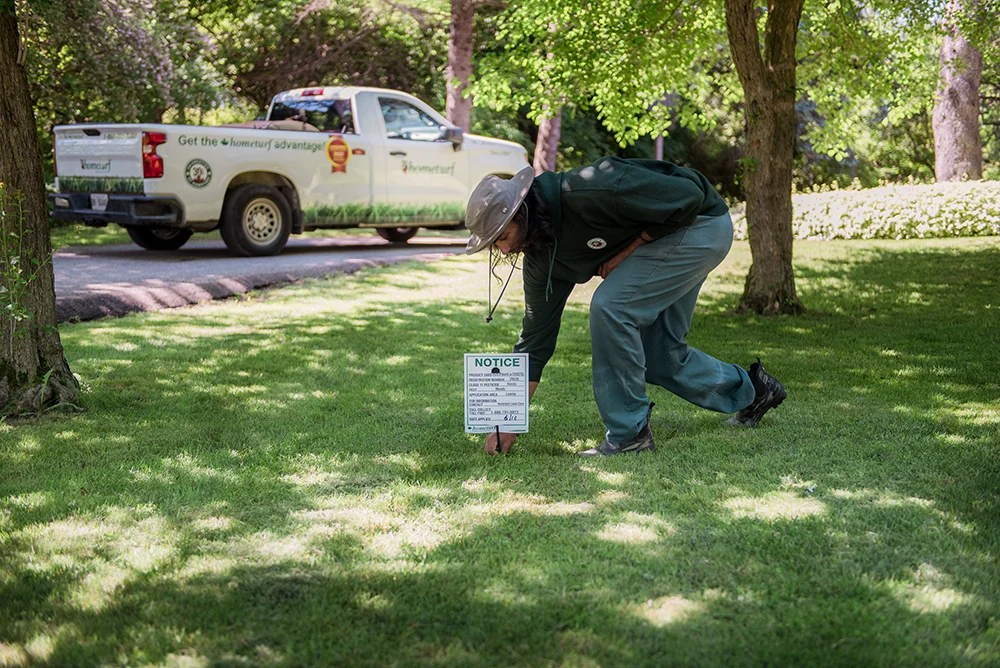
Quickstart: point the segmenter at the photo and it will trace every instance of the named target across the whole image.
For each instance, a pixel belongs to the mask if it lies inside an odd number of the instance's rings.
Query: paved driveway
[[[53,257],[57,317],[59,321],[90,319],[192,304],[210,299],[226,297],[274,284],[338,273],[349,273],[365,267],[395,264],[407,260],[429,261],[464,252],[466,239],[437,237],[415,238],[405,245],[392,245],[377,238],[367,237],[293,238],[280,255],[260,258],[240,258],[229,255],[221,241],[191,241],[178,251],[152,252],[130,245],[79,246],[60,249]]]

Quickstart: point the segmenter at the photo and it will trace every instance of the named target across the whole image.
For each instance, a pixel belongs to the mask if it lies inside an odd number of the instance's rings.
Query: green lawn
[[[111,224],[103,228],[95,228],[76,223],[54,226],[50,231],[52,248],[59,249],[69,246],[88,245],[124,244],[133,244],[126,230],[118,225]],[[316,230],[304,233],[301,238],[318,238],[344,236],[367,236],[378,237],[374,229],[349,228],[351,229],[330,229]],[[468,236],[468,231],[421,229],[417,236],[423,237],[446,236]],[[206,233],[199,233],[192,236],[192,241],[205,240],[221,240],[221,234],[217,231]],[[292,239],[299,238],[293,235]]]
[[[62,327],[66,356],[84,384],[86,413],[0,427],[0,665],[314,666],[395,665],[1000,666],[1000,238],[947,241],[796,243],[796,262],[805,316],[767,319],[732,315],[750,259],[744,243],[706,283],[690,342],[722,358],[748,366],[756,354],[788,387],[789,399],[752,431],[723,425],[722,418],[653,389],[656,453],[584,462],[571,453],[596,444],[603,434],[590,389],[587,302],[594,285],[579,288],[566,311],[558,350],[531,406],[532,429],[506,458],[482,455],[480,438],[463,434],[462,352],[508,352],[519,328],[519,286],[512,285],[495,323],[485,326],[486,268],[482,258],[457,258],[314,281],[223,303]]]

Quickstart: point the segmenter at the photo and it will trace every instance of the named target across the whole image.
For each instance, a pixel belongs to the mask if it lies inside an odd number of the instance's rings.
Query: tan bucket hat
[[[530,165],[523,168],[510,180],[493,175],[488,176],[480,182],[472,192],[467,207],[465,224],[472,234],[467,245],[466,254],[473,254],[490,246],[502,233],[527,195],[534,178],[534,169]]]

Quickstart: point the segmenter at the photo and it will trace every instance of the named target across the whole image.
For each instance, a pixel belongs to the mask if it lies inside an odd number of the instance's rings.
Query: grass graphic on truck
[[[80,192],[113,193],[144,194],[144,182],[142,177],[93,177],[65,176],[58,179],[59,191],[63,193]]]
[[[380,203],[371,206],[360,204],[347,204],[336,206],[323,205],[310,207],[304,210],[304,222],[306,226],[318,224],[371,225],[405,223],[417,223],[423,221],[453,221],[457,223],[464,219],[465,207],[460,203],[447,203],[431,205],[396,205]]]

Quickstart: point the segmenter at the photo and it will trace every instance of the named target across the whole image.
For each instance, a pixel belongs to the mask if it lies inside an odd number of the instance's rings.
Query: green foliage
[[[798,37],[797,50],[799,87],[816,106],[820,118],[808,126],[808,137],[815,151],[839,159],[847,157],[850,148],[863,152],[853,144],[858,136],[870,135],[872,126],[897,124],[914,115],[924,112],[932,99],[937,81],[938,26],[935,18],[942,5],[937,2],[905,2],[901,0],[868,0],[864,2],[818,1],[806,2]]]
[[[435,102],[434,90],[445,87],[442,80],[446,49],[441,49],[446,27],[442,16],[421,8],[404,11],[398,6],[377,0],[344,0],[336,2],[313,2],[309,0],[182,0],[180,6],[207,34],[205,38],[214,50],[215,64],[239,94],[253,101],[262,112],[274,94],[285,89],[314,85],[368,85],[407,90],[431,102]]]
[[[901,239],[988,236],[1000,235],[1000,182],[951,182],[933,184],[889,185],[872,189],[828,190],[793,194],[793,235],[799,239]],[[746,225],[743,209],[733,211],[736,238],[746,239]]]
[[[307,85],[373,85],[408,90],[439,109],[443,109],[449,3],[441,0],[315,2],[310,0],[81,0],[73,2],[31,2],[21,21],[27,27],[28,63],[44,163],[51,179],[51,128],[54,124],[92,120],[114,122],[153,121],[217,124],[247,120],[261,114],[274,92]],[[516,141],[532,151],[539,115],[552,104],[563,107],[563,136],[556,168],[570,169],[605,155],[652,156],[652,137],[664,132],[666,158],[699,169],[728,196],[737,195],[736,172],[744,131],[741,87],[729,57],[722,3],[677,3],[660,0],[631,4],[608,0],[582,4],[573,0],[520,0],[503,9],[488,3],[476,9],[473,131]],[[869,186],[884,180],[929,179],[933,173],[929,118],[937,67],[935,23],[941,3],[879,0],[829,3],[809,0],[799,38],[800,130],[796,183],[801,187],[836,181],[844,187],[857,178]],[[992,0],[978,5],[972,33],[987,52],[983,94],[1000,97],[989,35],[997,21],[987,13]],[[988,161],[1000,165],[1000,106],[983,97],[984,149]]]
[[[789,399],[753,430],[727,428],[716,415],[651,386],[657,452],[581,463],[571,454],[604,438],[592,395],[587,310],[598,281],[579,287],[566,308],[558,349],[532,404],[530,429],[509,457],[485,457],[479,438],[462,433],[462,353],[508,351],[520,325],[519,285],[512,284],[492,325],[482,324],[486,269],[482,257],[361,272],[225,302],[62,327],[63,343],[88,392],[88,414],[0,426],[0,633],[7,662],[15,665],[490,666],[861,666],[995,664],[1000,603],[998,502],[1000,389],[995,371],[997,239],[796,244],[797,288],[812,308],[798,319],[733,316],[751,256],[742,242],[704,285],[691,334],[692,344],[725,360],[748,365],[756,351],[789,388]]]
[[[529,117],[537,118],[546,106],[568,101],[586,102],[598,111],[603,122],[623,144],[634,142],[639,136],[660,134],[672,121],[671,111],[657,103],[668,91],[683,100],[697,100],[704,89],[721,88],[723,99],[739,99],[738,83],[731,69],[713,65],[727,50],[723,4],[644,2],[637,6],[604,0],[585,5],[565,0],[524,0],[513,4],[500,21],[500,35],[505,51],[488,58],[474,92],[493,105],[530,105]],[[856,122],[856,100],[874,99],[903,115],[917,82],[926,83],[926,40],[933,30],[933,4],[889,1],[862,6],[845,3],[807,3],[799,37],[800,85],[819,107],[826,122],[812,131],[812,140],[821,151],[838,155],[838,147]],[[708,109],[687,104],[674,114],[687,127],[711,126],[714,114]]]
[[[929,98],[924,109],[909,116],[890,123],[885,109],[873,110],[867,124],[858,124],[846,146],[846,155],[839,159],[817,151],[806,136],[800,134],[793,183],[800,190],[823,184],[849,187],[856,181],[867,187],[873,187],[885,182],[932,182],[934,178],[934,141],[931,120],[932,107]],[[820,123],[823,119],[808,113],[806,123]]]
[[[8,350],[7,359],[13,359],[13,337],[25,334],[25,329],[18,330],[19,325],[36,326],[34,315],[29,306],[32,284],[50,261],[50,257],[35,257],[25,245],[25,238],[33,234],[33,230],[26,228],[23,194],[19,192],[12,194],[0,182],[0,321],[4,321],[6,330],[9,326],[7,344]]]
[[[154,29],[153,7],[150,0],[125,3],[120,0],[80,0],[73,2],[51,2],[31,3],[24,15],[28,76],[35,108],[41,151],[46,171],[51,172],[52,126],[59,124],[86,121],[129,122],[156,120],[169,103],[173,65]]]
[[[475,90],[478,104],[528,106],[530,118],[537,118],[548,104],[581,104],[595,108],[604,124],[624,144],[665,131],[680,145],[691,147],[673,159],[713,173],[709,178],[728,194],[734,193],[736,155],[731,152],[743,139],[742,92],[729,58],[721,3],[669,5],[664,2],[642,3],[637,7],[608,0],[577,9],[576,3],[559,0],[521,0],[498,18],[499,48],[485,55]],[[906,2],[899,0],[836,1],[806,3],[797,42],[800,123],[796,183],[801,186],[835,181],[845,186],[856,178],[870,186],[884,180],[927,180],[933,177],[933,145],[929,121],[937,79],[938,50],[944,1]],[[999,19],[980,3],[976,4],[976,35],[995,34]],[[1000,152],[1000,141],[988,140],[987,150]],[[988,115],[1000,105],[983,105]],[[989,137],[993,137],[999,126],[990,126]]]
[[[692,65],[702,54],[712,52],[720,37],[711,27],[721,23],[721,6],[658,1],[624,5],[613,0],[603,0],[582,4],[566,0],[526,0],[514,4],[498,21],[498,37],[505,51],[487,56],[480,66],[480,74],[472,93],[498,108],[528,106],[528,117],[537,122],[547,110],[571,102],[593,108],[623,146],[634,142],[639,136],[660,134],[669,124],[669,116],[657,103],[667,91],[697,90],[702,78]]]

